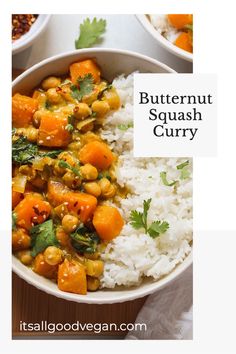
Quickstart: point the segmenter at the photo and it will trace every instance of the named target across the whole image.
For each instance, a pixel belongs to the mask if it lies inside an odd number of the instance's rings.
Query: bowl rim
[[[192,62],[193,60],[193,53],[190,53],[180,48],[179,48],[164,37],[158,30],[154,28],[150,21],[147,17],[149,15],[145,14],[137,14],[135,15],[137,19],[146,31],[147,32],[164,48],[173,54],[181,58],[182,59]]]
[[[35,22],[27,33],[26,33],[20,38],[12,43],[12,54],[14,55],[28,48],[37,37],[43,32],[47,25],[52,15],[46,14],[39,14],[39,15]],[[41,22],[37,25],[36,26],[38,20],[39,21]],[[36,25],[35,27],[33,26]]]
[[[49,282],[48,286],[37,280],[38,277],[42,278],[43,277],[35,273],[30,268],[30,273],[26,272],[21,267],[26,267],[12,254],[12,266],[13,272],[17,274],[18,276],[29,284],[46,293],[54,296],[61,299],[78,303],[95,304],[108,304],[121,303],[145,297],[145,296],[150,295],[160,290],[169,285],[174,281],[178,279],[193,263],[192,254],[192,249],[191,251],[182,263],[178,264],[171,272],[160,279],[155,281],[155,280],[150,283],[148,287],[143,289],[138,286],[131,288],[124,289],[123,295],[119,290],[119,296],[115,297],[116,291],[115,289],[100,289],[100,295],[102,292],[102,297],[97,298],[91,297],[87,295],[80,295],[59,290],[54,283],[50,279],[45,279]],[[19,268],[18,263],[20,266]]]
[[[31,73],[35,70],[49,63],[55,61],[53,60],[63,59],[69,56],[73,56],[77,54],[87,54],[88,52],[88,56],[97,53],[110,53],[112,52],[118,54],[122,54],[127,56],[136,57],[143,60],[148,61],[153,64],[157,65],[163,69],[170,73],[177,73],[176,71],[167,65],[159,61],[154,58],[148,56],[134,51],[119,49],[112,48],[106,47],[102,48],[98,47],[92,47],[94,48],[89,48],[73,50],[57,54],[44,59],[39,62],[28,68],[22,73],[14,79],[12,83],[12,87],[13,87],[26,76]]]
[[[13,254],[12,259],[12,268],[15,273],[29,284],[46,293],[62,299],[79,303],[96,304],[108,304],[125,302],[140,298],[158,291],[169,284],[180,276],[192,263],[192,250],[182,263],[178,264],[169,274],[158,280],[151,282],[147,287],[143,288],[139,286],[129,289],[130,288],[125,289],[123,295],[120,290],[118,296],[115,296],[116,290],[107,289],[99,291],[102,292],[102,297],[97,298],[96,297],[90,297],[86,295],[80,295],[61,291],[49,280],[47,281],[51,283],[46,284],[40,281],[41,276],[35,273],[31,269],[29,273],[25,271],[25,267]],[[58,54],[43,60],[29,68],[16,78],[12,83],[13,88],[23,79],[34,72],[36,70],[56,60],[83,54],[94,55],[97,53],[115,53],[138,58],[154,64],[160,67],[170,73],[176,73],[176,71],[155,59],[133,51],[110,48],[96,48],[76,50]]]

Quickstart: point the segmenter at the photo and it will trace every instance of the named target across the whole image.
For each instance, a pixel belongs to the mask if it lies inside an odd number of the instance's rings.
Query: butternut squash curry
[[[60,290],[84,295],[89,291],[96,291],[100,284],[99,278],[103,272],[103,262],[100,258],[100,250],[111,240],[119,235],[124,223],[118,209],[104,204],[104,201],[111,199],[118,193],[114,171],[116,157],[109,147],[99,136],[99,128],[104,124],[104,119],[109,112],[120,108],[120,99],[115,89],[109,83],[102,79],[99,68],[94,60],[89,59],[70,64],[68,76],[60,77],[52,76],[45,78],[29,97],[16,92],[12,99],[12,119],[13,123],[12,144],[13,173],[12,184],[12,215],[13,221],[12,244],[14,253],[24,265],[31,267],[34,272],[56,282]]]

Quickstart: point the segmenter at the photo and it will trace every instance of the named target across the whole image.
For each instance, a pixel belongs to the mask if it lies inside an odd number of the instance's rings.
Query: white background
[[[208,74],[195,74],[191,75],[187,74],[144,74],[140,73],[134,75],[134,157],[155,157],[155,156],[168,157],[189,156],[193,157],[216,156],[217,148],[217,94],[216,75]],[[153,104],[149,98],[163,95],[173,97],[177,95],[184,96],[188,95],[198,97],[211,95],[211,104],[172,104],[174,103]],[[194,108],[198,112],[195,120],[173,120],[173,113],[178,114],[183,111],[186,119],[187,112],[193,113]],[[147,100],[143,99],[144,104],[140,104],[141,98],[141,91],[148,94]],[[160,119],[149,114],[154,108],[156,115],[162,113]],[[154,136],[154,127],[159,126],[155,132],[160,137]],[[178,136],[175,135],[176,129],[181,129]],[[185,137],[183,134],[183,129],[187,129]],[[170,121],[168,115],[169,111],[171,114]],[[190,128],[195,135],[189,132]],[[171,130],[173,136],[169,137]],[[201,120],[198,119],[201,113]],[[166,118],[162,115],[166,113]],[[144,141],[145,136],[145,143],[139,143]]]
[[[235,160],[236,146],[235,133],[236,129],[235,116],[235,18],[234,1],[230,0],[221,1],[211,0],[151,0],[142,2],[122,0],[115,2],[101,0],[88,2],[44,0],[39,2],[12,0],[4,8],[2,3],[0,23],[1,43],[0,53],[1,67],[0,94],[1,99],[0,109],[1,125],[0,134],[1,187],[0,191],[1,245],[0,267],[1,271],[1,310],[0,329],[1,353],[19,354],[56,352],[58,354],[72,352],[118,353],[123,352],[141,353],[145,352],[167,354],[172,353],[236,353],[235,338],[236,295],[235,280],[235,253],[236,245],[235,216],[236,186],[235,188],[236,166]],[[194,340],[186,342],[166,341],[131,342],[121,341],[88,341],[79,342],[73,341],[11,341],[11,299],[10,288],[11,278],[10,245],[9,241],[10,233],[10,82],[11,73],[10,13],[93,13],[191,13],[193,10],[195,17],[194,23],[195,51],[194,72],[218,73],[219,93],[218,107],[219,123],[218,146],[218,158],[199,158],[194,161],[194,220],[195,228],[203,232],[195,232],[194,265]]]

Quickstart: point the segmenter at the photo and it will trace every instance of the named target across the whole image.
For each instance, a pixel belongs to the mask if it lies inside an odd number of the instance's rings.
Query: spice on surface
[[[12,41],[14,41],[18,39],[23,35],[28,32],[33,24],[36,20],[38,16],[39,15],[33,14],[13,14],[12,17]]]

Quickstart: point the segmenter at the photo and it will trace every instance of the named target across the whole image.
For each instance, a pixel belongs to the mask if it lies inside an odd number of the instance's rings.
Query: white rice
[[[173,43],[176,39],[180,33],[177,29],[172,26],[168,20],[167,15],[163,14],[161,15],[157,14],[151,15],[149,15],[150,21],[151,23],[157,31],[161,33],[166,39]]]
[[[179,180],[180,171],[175,168],[187,158],[133,158],[132,154],[133,140],[133,128],[131,127],[125,131],[119,130],[118,125],[132,123],[133,75],[126,77],[121,76],[114,80],[113,84],[116,88],[121,98],[122,106],[119,110],[109,115],[101,133],[102,137],[110,144],[119,157],[118,166],[116,172],[118,184],[122,187],[126,187],[130,192],[125,200],[117,196],[115,202],[126,222],[119,236],[109,243],[102,254],[102,258],[105,262],[105,267],[101,282],[101,287],[113,288],[117,285],[131,286],[139,284],[145,276],[157,279],[171,272],[176,266],[184,260],[191,250],[190,242],[192,238],[192,178],[181,180],[176,187],[165,186],[160,179],[160,172],[167,171],[168,180]],[[152,198],[151,206],[148,215],[148,223],[157,220],[166,220],[170,226],[166,233],[155,239],[145,234],[143,230],[135,230],[129,223],[130,214],[131,210],[143,211],[143,200]],[[192,170],[191,158],[189,169]]]

